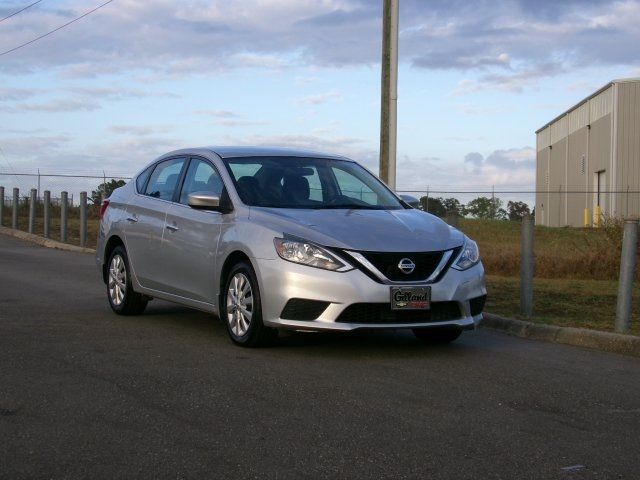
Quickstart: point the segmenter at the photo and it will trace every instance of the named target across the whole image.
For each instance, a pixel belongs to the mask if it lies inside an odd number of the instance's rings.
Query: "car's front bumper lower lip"
[[[296,264],[279,259],[270,260],[252,259],[259,280],[264,324],[274,327],[307,330],[323,330],[346,331],[361,329],[397,329],[439,327],[470,329],[474,328],[482,318],[482,314],[472,315],[469,300],[486,295],[483,267],[480,263],[465,271],[449,269],[439,282],[431,284],[431,302],[457,302],[460,310],[460,317],[448,320],[402,323],[346,323],[337,321],[341,313],[350,305],[361,303],[388,303],[390,299],[390,285],[378,283],[357,269],[346,272],[333,272]],[[293,320],[281,318],[281,314],[287,302],[293,298],[316,300],[330,303],[320,316],[314,320]]]

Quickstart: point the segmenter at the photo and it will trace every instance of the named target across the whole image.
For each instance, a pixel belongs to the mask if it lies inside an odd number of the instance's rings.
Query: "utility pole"
[[[380,157],[379,177],[394,191],[396,187],[396,155],[397,133],[397,90],[398,68],[398,44],[399,0],[384,0],[383,19],[383,31],[381,73],[381,90]]]

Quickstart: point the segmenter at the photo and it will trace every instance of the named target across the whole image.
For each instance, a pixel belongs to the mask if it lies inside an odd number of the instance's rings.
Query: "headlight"
[[[479,254],[479,250],[476,242],[465,236],[462,251],[458,258],[454,263],[453,268],[460,270],[465,270],[470,268],[478,263],[480,259]]]
[[[300,239],[284,238],[274,238],[275,249],[281,258],[288,261],[323,269],[334,271],[344,271],[351,270],[353,267],[340,260],[323,248]]]

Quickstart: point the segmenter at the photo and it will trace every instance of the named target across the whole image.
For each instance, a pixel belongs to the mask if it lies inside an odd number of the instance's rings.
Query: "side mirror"
[[[421,206],[420,200],[410,195],[407,195],[403,194],[398,196],[407,204],[416,209],[422,209],[422,204]]]
[[[188,205],[194,209],[213,210],[219,210],[220,206],[220,197],[214,195],[209,192],[195,192],[188,195]]]

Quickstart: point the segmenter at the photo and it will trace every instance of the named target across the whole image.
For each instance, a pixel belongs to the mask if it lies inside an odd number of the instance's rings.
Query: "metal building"
[[[537,131],[536,192],[535,214],[536,224],[550,226],[586,226],[598,224],[604,216],[626,217],[640,215],[640,136],[640,79],[623,79],[612,81],[567,111],[557,117]]]

